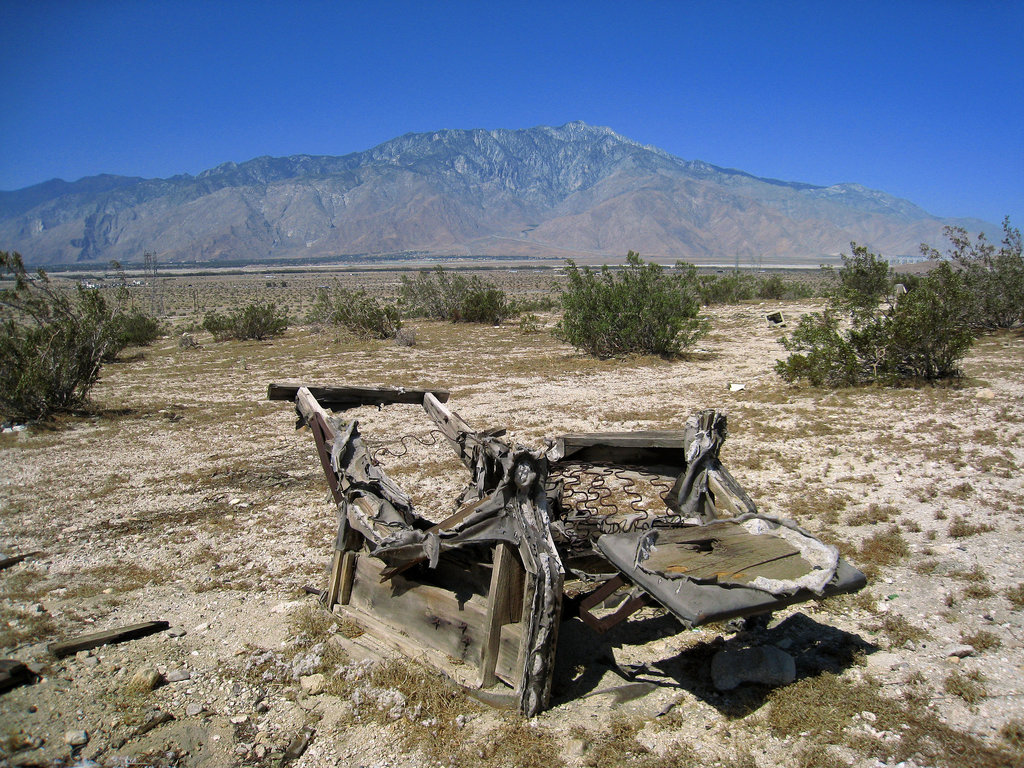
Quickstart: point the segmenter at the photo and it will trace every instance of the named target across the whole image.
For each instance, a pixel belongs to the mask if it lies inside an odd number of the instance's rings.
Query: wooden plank
[[[547,454],[550,461],[588,461],[643,465],[662,464],[677,469],[685,465],[685,437],[683,431],[639,431],[635,432],[575,433],[558,436]]]
[[[50,644],[48,648],[53,655],[60,658],[86,650],[109,644],[113,644],[143,637],[165,630],[170,626],[168,621],[148,621],[110,630],[83,635],[71,639]]]
[[[35,556],[41,554],[38,550],[9,557],[4,557],[0,558],[0,570],[3,570],[22,562],[27,559]]]
[[[356,553],[352,551],[346,551],[343,555],[341,567],[340,588],[337,602],[346,605],[350,602],[355,568]]]
[[[344,553],[341,550],[335,549],[333,554],[326,593],[326,607],[330,610],[333,606],[339,602],[339,594],[341,589],[342,573],[342,565]]]
[[[322,386],[308,386],[300,384],[272,383],[268,385],[268,400],[294,401],[300,388],[306,388],[320,404],[332,410],[340,410],[365,405],[379,405],[399,403],[419,405],[428,393],[441,402],[447,402],[450,396],[449,391],[444,389],[413,389],[397,387]]]
[[[668,448],[677,449],[681,451],[685,448],[684,431],[678,430],[655,431],[608,432],[592,433],[572,433],[558,436],[557,440],[567,447],[605,446],[614,447],[641,448]]]
[[[511,622],[513,603],[517,596],[521,607],[521,585],[524,572],[512,547],[500,541],[494,548],[492,575],[488,598],[486,622],[486,632],[480,660],[480,687],[488,687],[495,682],[495,668],[499,651],[501,627]]]
[[[522,644],[523,626],[522,622],[517,622],[504,625],[500,629],[500,635],[499,650],[495,668],[495,676],[515,689],[521,681],[522,673],[522,668],[517,665],[520,659],[520,649]]]
[[[486,601],[482,596],[455,594],[460,585],[454,584],[452,589],[423,584],[398,575],[383,585],[379,580],[383,563],[375,558],[361,554],[356,557],[353,583],[349,607],[360,610],[386,626],[391,634],[409,637],[418,647],[432,649],[471,666],[475,678],[486,630]]]
[[[0,661],[0,693],[21,685],[32,682],[37,676],[23,663],[13,659],[4,659]]]
[[[466,447],[460,447],[458,440],[460,434],[474,435],[472,427],[455,412],[448,409],[432,393],[426,393],[423,398],[423,408],[451,443],[453,448],[466,466],[472,468],[472,452],[467,442]]]

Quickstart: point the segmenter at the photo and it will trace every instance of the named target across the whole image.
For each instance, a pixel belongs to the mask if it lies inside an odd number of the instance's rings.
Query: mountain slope
[[[135,262],[148,250],[167,262],[263,261],[282,258],[356,256],[416,251],[447,255],[530,255],[589,254],[619,258],[630,248],[652,258],[730,262],[821,262],[848,248],[853,239],[892,257],[916,254],[920,242],[941,243],[942,221],[909,202],[850,183],[828,187],[766,179],[696,161],[687,161],[628,139],[609,129],[576,122],[562,126],[514,130],[447,130],[402,136],[365,151],[342,156],[259,157],[241,164],[226,163],[198,174],[156,180],[101,175],[71,183],[55,180],[14,192],[0,192],[0,248],[19,250],[32,264]],[[991,225],[967,221],[971,229]]]

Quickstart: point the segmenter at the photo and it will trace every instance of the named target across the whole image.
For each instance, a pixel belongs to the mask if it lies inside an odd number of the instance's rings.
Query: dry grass
[[[987,630],[979,630],[973,633],[961,635],[961,641],[966,644],[970,645],[979,651],[984,651],[996,649],[1002,646],[1002,641],[999,636]]]
[[[857,553],[859,560],[867,565],[880,566],[892,566],[901,563],[910,553],[910,547],[897,526],[893,525],[884,530],[874,533],[863,542]]]
[[[994,526],[984,523],[974,524],[969,522],[963,517],[958,515],[954,517],[949,527],[948,533],[951,538],[963,538],[995,530]]]
[[[807,737],[818,745],[844,745],[862,756],[894,763],[911,759],[941,768],[1001,768],[1021,764],[1024,754],[1014,747],[991,745],[974,736],[958,731],[942,722],[936,713],[925,706],[920,695],[897,701],[882,694],[882,685],[870,678],[857,682],[827,672],[775,690],[769,695],[770,709],[763,721],[772,734],[785,738]],[[862,712],[873,713],[870,732],[854,728]],[[898,734],[897,739],[878,739],[876,732]]]
[[[1019,610],[1024,607],[1024,583],[1020,583],[1015,586],[1006,588],[1004,592],[1005,597],[1009,600],[1012,606],[1015,610]]]
[[[978,670],[972,670],[964,674],[953,670],[943,681],[943,688],[947,693],[957,696],[970,705],[975,705],[984,699],[989,694],[984,686],[985,678]]]
[[[908,642],[917,642],[929,637],[928,632],[910,623],[907,619],[900,615],[891,613],[884,616],[880,624],[873,627],[874,631],[882,631],[887,637],[892,647],[901,647]]]

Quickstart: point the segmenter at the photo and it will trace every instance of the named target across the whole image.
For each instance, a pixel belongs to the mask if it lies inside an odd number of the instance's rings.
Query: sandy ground
[[[415,323],[416,347],[340,339],[300,327],[271,342],[219,343],[200,337],[201,349],[180,349],[173,337],[105,369],[93,398],[96,413],[0,436],[0,552],[40,554],[0,574],[0,657],[34,663],[41,679],[0,696],[0,766],[92,759],[99,764],[272,765],[304,731],[313,736],[294,766],[463,764],[622,765],[834,765],[973,765],[971,757],[900,756],[900,728],[878,729],[872,711],[856,714],[841,737],[773,726],[785,703],[780,693],[753,684],[724,695],[711,686],[706,662],[717,648],[771,643],[796,657],[799,685],[833,673],[852,686],[870,681],[887,701],[917,700],[943,724],[1016,765],[1024,760],[1004,735],[1024,724],[1024,596],[1018,588],[1024,581],[1024,338],[1018,333],[983,337],[966,360],[964,381],[954,387],[828,391],[786,385],[772,371],[783,332],[763,320],[775,308],[792,320],[815,305],[770,303],[712,309],[713,331],[686,360],[591,361],[545,334],[523,334],[514,323],[497,328]],[[463,698],[451,751],[418,749],[401,734],[420,715],[408,707],[374,720],[357,659],[324,660],[329,637],[343,628],[318,622],[315,598],[303,594],[302,585],[323,586],[336,523],[309,432],[296,433],[289,404],[266,401],[266,384],[286,380],[320,384],[439,386],[452,390],[451,406],[476,428],[506,427],[514,441],[541,447],[544,438],[571,431],[678,428],[692,411],[713,406],[728,413],[730,435],[721,457],[764,513],[793,518],[840,549],[871,576],[865,593],[779,611],[767,631],[736,634],[720,626],[687,632],[652,608],[602,638],[590,637],[575,619],[564,624],[552,707],[527,725]],[[464,479],[445,448],[408,441],[409,454],[384,461],[425,513],[443,514]],[[165,619],[177,630],[56,661],[46,650],[53,640],[150,619]],[[429,432],[428,420],[415,406],[356,411],[365,435],[380,440]],[[351,681],[333,694],[304,691],[298,678],[318,670]],[[525,734],[547,748],[497,754],[488,743]],[[137,691],[131,679],[148,666],[169,680],[153,691]],[[902,539],[905,550],[878,554],[879,533]],[[645,671],[626,681],[614,667],[644,663]],[[615,752],[607,745],[608,733],[624,734]],[[158,711],[175,718],[145,729]],[[86,744],[70,745],[75,730],[87,732]],[[981,686],[961,696],[957,682]]]

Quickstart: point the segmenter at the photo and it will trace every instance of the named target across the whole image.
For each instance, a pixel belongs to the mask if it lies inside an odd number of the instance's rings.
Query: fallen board
[[[425,395],[429,392],[441,402],[446,402],[451,394],[445,389],[415,389],[380,387],[325,387],[307,386],[309,391],[320,405],[331,410],[341,410],[366,405],[380,405],[398,403],[418,405],[422,403]],[[298,384],[272,383],[268,387],[268,400],[277,400],[294,401],[299,389],[306,385]]]
[[[80,636],[71,639],[50,644],[48,648],[51,653],[58,658],[74,654],[82,650],[87,650],[104,645],[117,643],[140,638],[165,630],[170,626],[168,621],[150,621],[131,625],[124,627]]]
[[[11,659],[0,660],[0,693],[34,680],[36,676],[25,664],[19,661]]]

